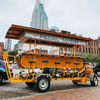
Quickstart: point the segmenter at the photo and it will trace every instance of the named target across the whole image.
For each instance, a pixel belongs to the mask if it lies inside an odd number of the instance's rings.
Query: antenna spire
[[[43,5],[45,9],[45,0],[43,0]]]

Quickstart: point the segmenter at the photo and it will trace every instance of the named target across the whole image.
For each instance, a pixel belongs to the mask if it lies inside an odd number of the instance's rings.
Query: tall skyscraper
[[[36,28],[41,29],[48,30],[48,17],[46,13],[43,5],[40,0],[36,0],[35,8],[34,9],[32,17],[31,26],[32,28]]]
[[[6,39],[5,42],[5,48],[7,51],[11,51],[11,47],[12,41],[11,39]]]

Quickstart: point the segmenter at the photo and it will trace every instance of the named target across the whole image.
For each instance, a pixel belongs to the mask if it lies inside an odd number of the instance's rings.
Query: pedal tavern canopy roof
[[[9,29],[6,35],[6,38],[17,39],[21,41],[19,42],[23,42],[30,43],[31,40],[31,43],[34,43],[35,39],[39,44],[47,44],[45,43],[52,45],[56,45],[58,44],[63,46],[64,44],[64,46],[67,45],[86,45],[86,42],[93,40],[92,39],[84,37],[79,36],[72,34],[53,32],[45,30],[38,29],[22,26],[16,25],[12,25]]]

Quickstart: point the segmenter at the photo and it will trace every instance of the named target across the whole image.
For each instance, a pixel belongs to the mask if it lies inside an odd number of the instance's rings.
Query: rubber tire
[[[3,84],[3,77],[0,73],[0,85]]]
[[[44,93],[42,92],[47,92],[49,90],[50,86],[50,80],[45,77],[44,78],[40,77],[39,79],[38,77],[37,86],[38,91]],[[39,85],[42,80],[47,81],[45,82],[49,82],[47,83],[48,85],[45,89],[41,89],[40,86],[41,85]]]
[[[98,79],[96,75],[95,74],[92,81],[90,81],[92,87],[93,86],[98,86]],[[96,85],[95,80],[96,78],[97,83]]]
[[[72,81],[74,85],[77,85],[79,83],[76,81]]]
[[[31,88],[35,86],[35,82],[26,82],[26,85]]]

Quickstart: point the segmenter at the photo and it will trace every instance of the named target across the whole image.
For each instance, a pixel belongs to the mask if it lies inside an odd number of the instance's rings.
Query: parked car
[[[4,83],[3,82],[3,80],[8,80],[8,79],[5,66],[4,61],[0,60],[0,84]],[[12,69],[9,70],[12,72]]]

